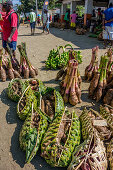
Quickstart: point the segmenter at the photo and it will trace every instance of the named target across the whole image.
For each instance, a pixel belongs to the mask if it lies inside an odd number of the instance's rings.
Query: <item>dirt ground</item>
[[[91,57],[91,50],[94,46],[98,45],[100,48],[99,55],[101,56],[107,50],[102,50],[103,46],[102,42],[98,41],[97,39],[89,38],[88,35],[84,35],[80,36],[76,35],[74,31],[69,30],[63,31],[53,28],[50,31],[50,35],[42,34],[42,30],[37,28],[35,36],[30,36],[30,28],[26,26],[21,26],[19,29],[18,45],[22,42],[27,42],[27,51],[30,59],[33,65],[39,69],[39,74],[37,78],[43,81],[47,87],[48,86],[54,87],[59,90],[59,82],[55,82],[54,80],[56,76],[57,71],[48,70],[50,71],[45,70],[44,63],[48,56],[50,50],[60,45],[64,45],[68,43],[72,44],[76,50],[81,50],[83,57],[83,63],[79,67],[80,72],[82,77],[84,76],[84,71],[85,67],[89,64]],[[30,164],[25,164],[25,153],[20,150],[19,143],[19,133],[22,126],[23,122],[19,120],[16,114],[16,108],[17,104],[11,101],[7,98],[6,91],[9,81],[4,83],[0,81],[0,170],[35,170],[33,169],[42,170],[52,170],[54,169],[65,170],[65,168],[52,168],[46,164],[45,160],[40,157],[40,153],[37,154]],[[79,116],[84,106],[88,108],[91,107],[98,111],[100,103],[96,103],[88,98],[88,90],[89,84],[83,81],[82,86],[82,103],[74,107],[68,105],[69,110],[75,110]],[[19,60],[19,55],[17,51],[17,56]],[[1,39],[0,42],[1,45]]]

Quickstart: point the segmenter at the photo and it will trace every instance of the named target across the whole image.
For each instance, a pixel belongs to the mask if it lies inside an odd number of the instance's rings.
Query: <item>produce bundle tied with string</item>
[[[81,78],[79,74],[78,67],[78,62],[74,59],[72,60],[70,60],[68,64],[67,71],[67,73],[64,79],[64,80],[61,81],[60,86],[61,90],[61,94],[63,97],[65,103],[69,103],[68,102],[73,105],[77,105],[76,104],[81,102]]]
[[[13,54],[12,50],[8,45],[7,43],[7,48],[9,57],[11,61],[13,69],[19,72],[19,68],[20,66],[18,60],[17,61],[16,57],[13,56]],[[20,77],[15,77],[18,78]]]
[[[107,84],[104,91],[104,95],[103,98],[104,96],[103,101],[104,103],[112,106],[113,108],[113,66],[112,53],[113,53],[111,48],[109,49],[108,50],[107,54],[109,61],[108,60],[107,73]]]
[[[33,66],[30,62],[27,55],[26,47],[26,43],[21,43],[21,45],[18,45],[18,49],[20,53],[20,70],[19,70],[21,75],[24,76],[25,79],[28,79],[29,77],[34,78],[38,75],[38,70],[35,68]]]
[[[81,51],[76,51],[72,49],[69,51],[69,59],[68,63],[71,59],[72,61],[74,59],[78,61],[78,64],[81,64],[82,62],[82,58]],[[55,79],[57,82],[61,77],[63,81],[63,79],[64,79],[67,73],[68,64],[67,62],[67,65],[60,69],[60,70],[57,74],[57,75]]]
[[[102,98],[105,87],[106,89],[107,81],[107,72],[108,58],[105,54],[104,56],[101,56],[101,59],[98,71],[96,72],[92,80],[91,81],[89,89],[89,97],[97,101],[97,102],[100,101],[101,97]]]
[[[10,80],[11,80],[15,78],[21,78],[21,77],[18,71],[19,65],[18,61],[13,57],[10,50],[8,52],[9,56],[8,58],[4,57],[3,53],[3,49],[0,49],[0,77],[3,82],[5,82],[8,77]]]
[[[112,48],[109,48],[107,52],[106,53],[106,54],[108,57],[109,62],[108,60],[107,70],[107,83],[110,83],[113,79],[113,60],[112,55],[113,57],[113,52]]]
[[[90,81],[91,81],[94,76],[96,76],[98,69],[98,55],[99,47],[98,46],[92,49],[92,56],[90,64],[86,67],[85,72],[85,80]]]

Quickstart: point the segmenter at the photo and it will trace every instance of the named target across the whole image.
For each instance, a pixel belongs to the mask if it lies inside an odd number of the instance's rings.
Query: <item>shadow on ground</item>
[[[13,102],[9,99],[8,98],[6,92],[6,90],[7,89],[3,90],[0,96],[1,101],[5,104],[9,106],[9,108],[6,114],[6,120],[8,124],[17,124],[17,128],[16,126],[15,131],[11,139],[11,144],[10,151],[12,155],[14,161],[22,168],[24,167],[25,163],[25,152],[21,151],[19,144],[19,137],[20,131],[24,122],[18,119],[16,111],[17,107],[17,103]],[[31,164],[33,164],[35,168],[35,169],[40,170],[66,170],[66,168],[53,168],[49,166],[43,158],[41,158],[40,154],[40,150],[31,162]]]
[[[42,33],[36,33],[33,35],[29,34],[17,35],[20,37],[25,37],[28,36],[26,37],[30,36],[31,37],[36,36],[40,36],[44,34]]]
[[[97,38],[91,38],[87,36],[89,36],[88,32],[86,35],[77,35],[74,30],[70,30],[69,28],[69,30],[65,30],[61,31],[60,29],[54,28],[50,28],[50,33],[54,35],[56,37],[63,39],[63,40],[71,43],[75,45],[76,46],[78,47],[74,49],[77,49],[82,50],[91,49],[95,46],[99,46],[100,49],[103,49],[103,43],[102,41],[98,41]],[[38,28],[36,29],[40,29],[42,28]]]
[[[70,42],[76,46],[78,47],[76,49],[82,50],[87,49],[91,49],[95,46],[99,46],[100,49],[103,49],[103,42],[97,40],[97,38],[91,38],[87,36],[90,34],[82,35],[78,35],[74,32],[76,31],[69,30],[59,31],[61,30],[57,31],[56,30],[56,29],[59,30],[56,28],[52,28],[50,31],[52,35],[53,34],[55,36],[59,38],[61,38],[66,41]]]

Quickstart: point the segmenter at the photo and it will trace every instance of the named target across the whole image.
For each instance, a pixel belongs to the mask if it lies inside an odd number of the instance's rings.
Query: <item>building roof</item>
[[[94,6],[107,7],[109,3],[109,0],[93,0],[93,4]],[[77,1],[77,5],[85,5],[85,0],[74,0]],[[59,0],[55,3],[62,3],[63,1],[64,0]],[[71,2],[72,0],[69,1]]]

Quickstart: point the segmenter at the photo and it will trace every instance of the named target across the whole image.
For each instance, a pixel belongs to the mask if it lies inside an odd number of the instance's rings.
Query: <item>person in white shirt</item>
[[[47,29],[48,35],[49,33],[49,14],[47,9],[44,9],[43,20],[43,34],[45,30],[46,27]]]

